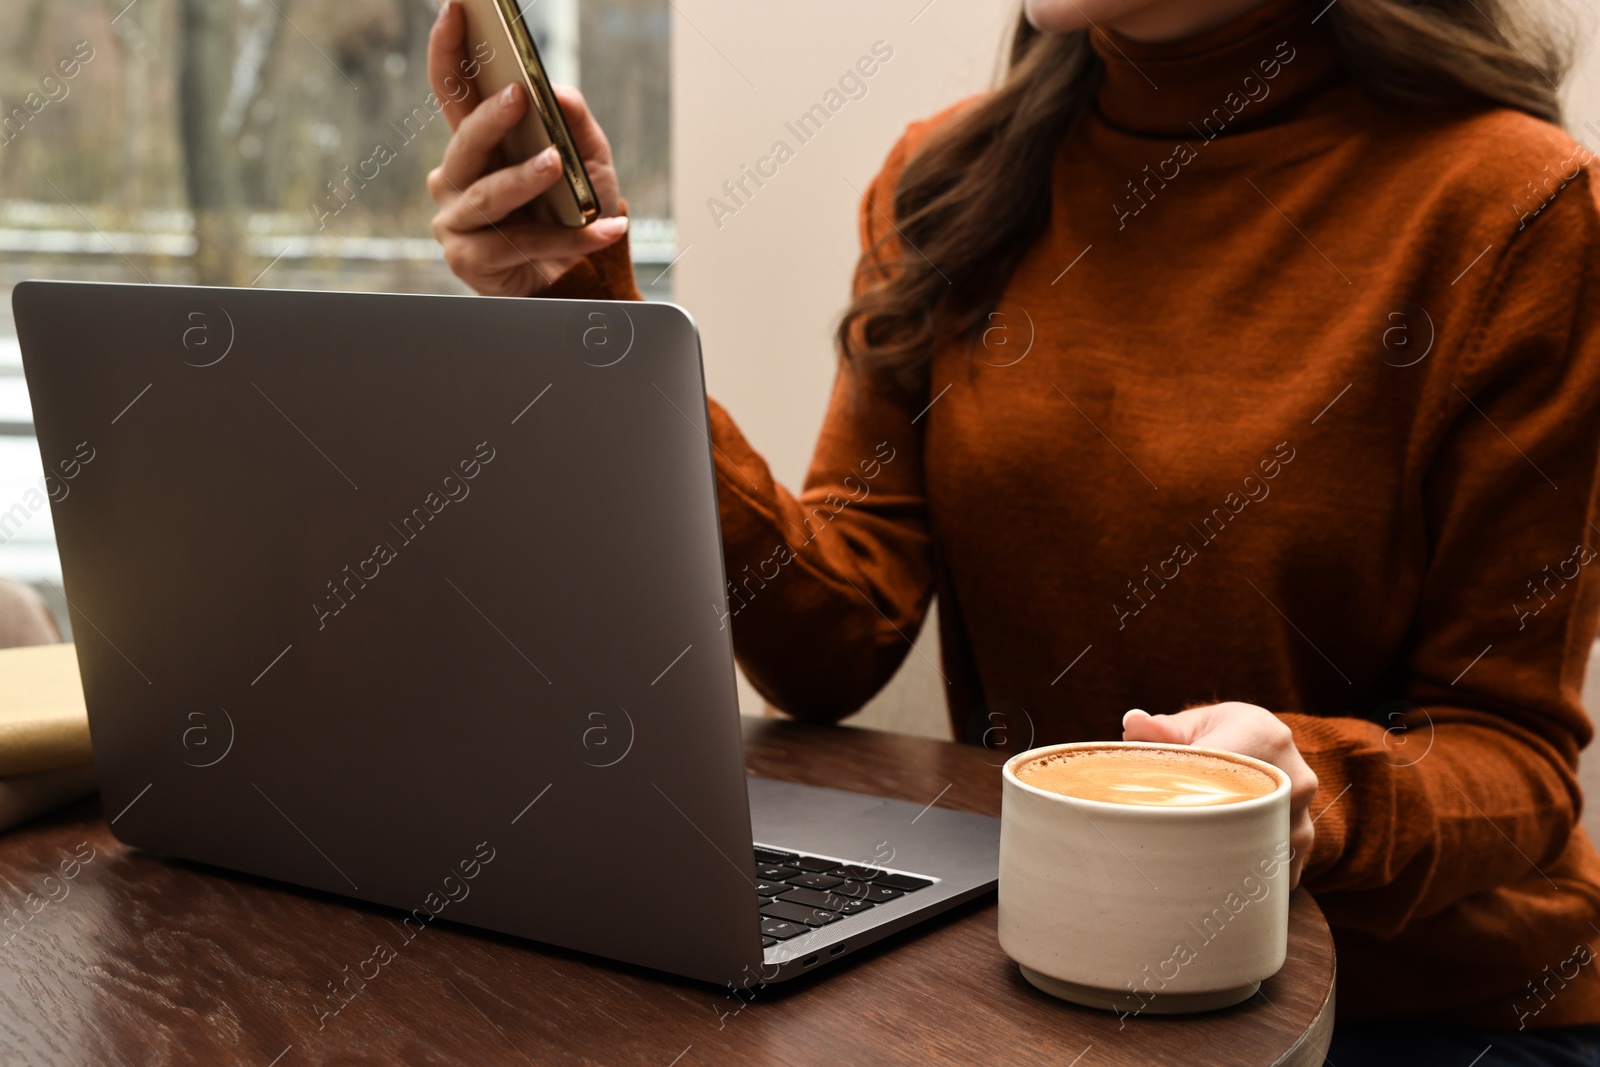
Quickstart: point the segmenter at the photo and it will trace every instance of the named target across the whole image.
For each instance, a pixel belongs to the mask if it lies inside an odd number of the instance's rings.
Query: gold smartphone
[[[481,99],[488,100],[511,84],[521,84],[530,103],[520,123],[503,139],[501,150],[505,166],[520,164],[554,143],[563,162],[564,179],[522,210],[535,218],[577,229],[598,218],[601,208],[516,0],[461,0],[466,22],[466,51],[478,59],[478,71],[473,80]]]

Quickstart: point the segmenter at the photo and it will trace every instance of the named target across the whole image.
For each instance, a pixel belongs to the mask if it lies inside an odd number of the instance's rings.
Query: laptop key
[[[796,867],[808,872],[819,873],[828,871],[838,866],[837,861],[801,855],[788,862],[789,866]]]
[[[778,918],[768,917],[763,917],[760,925],[761,933],[766,937],[781,941],[797,936],[808,931],[809,927],[801,923],[789,922]]]
[[[908,892],[924,888],[934,883],[930,880],[902,874],[888,873],[883,873],[872,880],[877,884]]]
[[[790,888],[788,885],[782,882],[770,882],[763,880],[757,883],[756,890],[757,894],[762,897],[770,897],[779,895]]]
[[[764,948],[777,944],[777,939],[764,936],[762,942]]]
[[[809,927],[819,927],[835,921],[838,917],[836,913],[824,909],[804,906],[779,900],[767,903],[761,907],[761,915],[795,923],[801,923]]]
[[[783,893],[778,899],[810,907],[819,908],[850,915],[872,904],[857,899],[844,897],[832,892],[823,892],[802,888],[792,888]]]
[[[852,899],[845,902],[843,906],[837,909],[838,913],[841,917],[847,917],[856,914],[873,906],[871,902],[858,899]]]
[[[784,864],[797,858],[796,854],[763,847],[757,847],[753,850],[755,859],[758,864]]]
[[[792,886],[814,889],[828,889],[841,884],[844,880],[825,874],[813,873],[811,874],[798,874],[784,879]]]
[[[861,900],[871,903],[880,903],[895,899],[904,894],[900,891],[881,884],[854,881],[846,881],[834,886],[831,891],[836,895],[848,898]]]
[[[764,881],[783,881],[801,873],[798,869],[787,866],[767,864],[756,864],[755,873],[758,878]]]
[[[861,865],[845,865],[831,869],[828,873],[842,878],[866,881],[872,881],[888,872],[873,867]]]

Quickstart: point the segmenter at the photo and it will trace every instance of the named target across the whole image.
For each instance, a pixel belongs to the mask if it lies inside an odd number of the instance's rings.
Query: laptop
[[[445,919],[717,984],[790,980],[992,889],[997,880],[998,819],[871,796],[867,781],[820,789],[745,774],[713,463],[697,329],[682,308],[661,304],[27,282],[14,289],[14,312],[51,502],[106,817],[117,838],[136,847],[400,909],[407,937]]]

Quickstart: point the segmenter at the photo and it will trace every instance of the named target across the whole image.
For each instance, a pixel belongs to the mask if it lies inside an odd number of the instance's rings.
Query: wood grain
[[[113,839],[93,799],[0,838],[0,906],[11,919],[0,938],[0,1063],[69,1067],[88,1065],[236,1064],[277,1067],[307,1064],[634,1064],[687,1067],[715,1064],[1138,1064],[1321,1064],[1331,1027],[1334,965],[1331,937],[1317,905],[1302,891],[1292,898],[1289,962],[1249,1003],[1203,1016],[1127,1019],[1059,1003],[1028,986],[997,946],[992,895],[805,979],[735,997],[729,991],[441,922],[408,939],[390,910],[131,850]],[[877,732],[752,719],[745,722],[747,764],[755,773],[997,815],[1000,754],[968,746]]]

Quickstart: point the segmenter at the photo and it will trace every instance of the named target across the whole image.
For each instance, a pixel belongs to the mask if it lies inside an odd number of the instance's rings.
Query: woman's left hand
[[[1282,769],[1290,778],[1290,844],[1292,849],[1290,887],[1297,885],[1314,840],[1314,828],[1309,808],[1318,786],[1317,777],[1297,749],[1290,727],[1266,708],[1239,702],[1226,702],[1153,717],[1141,709],[1130,710],[1123,718],[1123,740],[1182,744],[1237,753],[1260,759]]]

